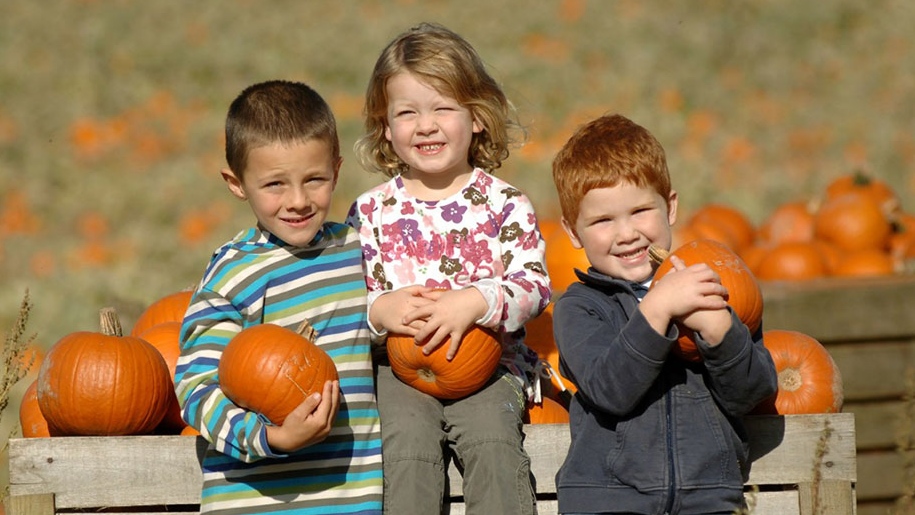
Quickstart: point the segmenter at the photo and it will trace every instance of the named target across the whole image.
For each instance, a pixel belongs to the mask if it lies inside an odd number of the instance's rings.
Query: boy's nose
[[[303,188],[292,188],[287,197],[287,207],[293,209],[301,209],[305,207],[309,204],[309,196],[307,191]]]

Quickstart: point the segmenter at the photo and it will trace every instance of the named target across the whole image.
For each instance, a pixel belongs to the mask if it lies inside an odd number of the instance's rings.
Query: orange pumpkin
[[[180,355],[180,336],[181,322],[172,321],[159,324],[152,327],[143,332],[139,337],[151,344],[158,350],[163,357],[168,367],[170,378],[174,379],[177,362]],[[173,388],[169,401],[169,405],[166,414],[161,423],[158,432],[163,432],[169,434],[180,431],[187,425],[181,417],[180,407]]]
[[[446,356],[450,341],[450,337],[428,355],[423,354],[422,345],[417,343],[412,336],[397,334],[390,334],[387,339],[387,354],[393,372],[400,380],[422,392],[440,399],[458,399],[478,391],[491,377],[498,365],[502,354],[501,337],[492,330],[475,325],[471,330],[464,334],[458,351],[451,361],[447,360]]]
[[[704,262],[719,275],[722,283],[728,290],[728,302],[739,318],[748,328],[751,333],[756,331],[761,326],[763,309],[763,298],[758,282],[751,271],[738,255],[725,244],[712,240],[703,239],[690,242],[678,248],[670,254],[676,255],[688,266]],[[681,335],[671,352],[689,361],[702,361],[690,330],[681,327]],[[654,284],[672,269],[672,264],[666,255],[655,273]]]
[[[808,280],[822,277],[827,275],[827,265],[818,242],[787,241],[776,245],[766,251],[755,268],[756,277],[762,281],[777,281],[782,280],[793,281]]]
[[[165,296],[157,300],[147,307],[144,311],[138,318],[130,334],[132,336],[139,337],[143,332],[156,325],[167,322],[177,322],[181,323],[187,310],[194,292],[191,290],[183,290]]]
[[[19,418],[23,438],[50,437],[47,421],[41,413],[37,397],[37,379],[32,381],[24,393],[19,408]]]
[[[540,404],[534,404],[529,407],[524,418],[524,422],[530,424],[569,423],[570,418],[568,410],[560,403],[545,396]]]
[[[837,177],[826,186],[824,196],[827,199],[835,198],[851,192],[864,194],[873,198],[881,208],[884,213],[888,215],[898,210],[900,206],[898,197],[893,189],[885,182],[861,170],[857,170],[851,173]]]
[[[761,239],[770,244],[775,245],[786,242],[808,242],[814,239],[814,210],[808,202],[801,201],[785,202],[776,207],[760,225],[758,234]]]
[[[897,269],[902,267],[900,262],[897,267],[897,262],[892,255],[887,252],[877,249],[866,249],[854,252],[850,252],[843,254],[832,273],[833,276],[840,277],[875,277],[891,275],[895,273]]]
[[[756,236],[756,230],[749,218],[739,209],[723,204],[710,203],[702,206],[691,215],[687,223],[696,232],[700,239],[712,239],[728,245],[734,252],[739,252],[752,243]]]
[[[888,246],[893,227],[877,200],[871,195],[858,191],[853,191],[824,201],[817,211],[815,218],[815,237],[831,242],[844,251],[854,251],[866,249],[883,249]]]
[[[816,339],[803,333],[787,330],[768,330],[763,333],[763,343],[771,355],[778,374],[778,390],[776,394],[763,402],[753,410],[753,414],[777,414],[781,415],[798,414],[839,413],[843,407],[844,393],[841,374],[830,354]]]
[[[241,331],[230,340],[223,352],[218,367],[220,385],[225,395],[239,406],[262,414],[274,424],[281,425],[289,413],[313,394],[322,392],[326,381],[333,381],[338,379],[335,363],[321,347],[315,344],[316,334],[306,322],[296,331],[268,323],[252,326]]]
[[[75,332],[63,337],[47,353],[38,374],[37,396],[41,412],[47,420],[51,436],[96,436],[150,434],[164,417],[173,388],[167,365],[161,354],[149,343],[136,337],[122,336],[120,323],[114,310],[106,307],[100,311],[101,332]]]

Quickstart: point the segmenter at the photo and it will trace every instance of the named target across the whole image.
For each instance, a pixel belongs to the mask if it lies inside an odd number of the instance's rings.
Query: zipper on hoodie
[[[665,407],[667,450],[669,473],[668,497],[664,512],[665,515],[670,514],[674,503],[676,474],[675,473],[675,465],[672,430],[672,395],[670,389],[667,389],[665,396]]]

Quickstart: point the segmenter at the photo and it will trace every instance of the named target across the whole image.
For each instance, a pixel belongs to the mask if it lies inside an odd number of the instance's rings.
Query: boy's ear
[[[227,186],[231,193],[239,199],[245,201],[247,197],[242,184],[238,177],[228,168],[222,168],[220,171],[222,177],[227,184]]]
[[[569,238],[574,248],[579,249],[583,248],[583,247],[575,231],[574,225],[570,224],[563,216],[560,221],[562,228]]]
[[[480,133],[484,131],[484,127],[483,126],[478,120],[475,116],[473,119],[472,128],[472,132],[476,134],[476,133]]]
[[[335,163],[334,167],[333,176],[333,188],[334,190],[338,182],[339,172],[343,162],[343,156],[338,156]]]
[[[675,190],[671,190],[670,194],[669,194],[667,203],[668,205],[668,225],[674,225],[677,219],[678,195]]]

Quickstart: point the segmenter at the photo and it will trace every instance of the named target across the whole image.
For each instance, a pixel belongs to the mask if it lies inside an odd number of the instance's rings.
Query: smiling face
[[[676,221],[677,195],[673,190],[667,200],[653,189],[638,187],[626,182],[622,182],[615,186],[592,189],[585,194],[581,201],[577,220],[572,224],[563,219],[562,224],[575,247],[584,249],[591,266],[605,275],[634,282],[644,282],[653,274],[653,267],[647,251],[650,243],[668,250],[672,240],[671,227]]]
[[[481,132],[481,126],[474,120],[471,112],[454,99],[439,92],[409,72],[401,72],[391,77],[386,84],[388,103],[385,137],[392,145],[395,152],[410,167],[403,177],[408,180],[418,180],[435,189],[442,189],[457,183],[463,183],[463,178],[472,171],[468,156],[473,134]]]
[[[314,238],[324,222],[331,205],[331,200],[342,159],[334,156],[331,145],[326,141],[315,139],[288,144],[276,143],[249,150],[247,164],[241,180],[228,168],[221,172],[231,192],[238,198],[248,202],[257,219],[259,226],[290,245],[301,247],[307,246]]]

